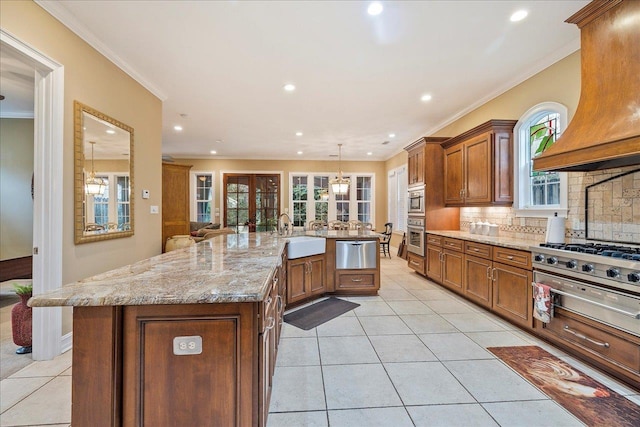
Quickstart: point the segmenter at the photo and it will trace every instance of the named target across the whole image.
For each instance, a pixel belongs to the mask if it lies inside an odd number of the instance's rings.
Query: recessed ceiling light
[[[365,153],[369,156],[370,156],[374,153],[370,152]]]
[[[509,21],[516,22],[523,20],[528,14],[529,13],[525,10],[519,10],[512,14]]]
[[[296,88],[294,84],[285,84],[283,88],[285,91],[289,92],[293,92]]]
[[[303,133],[299,131],[294,135],[299,136],[303,136]]]
[[[182,126],[178,125],[176,125],[175,127],[174,125],[174,130],[178,131],[182,131],[183,130]]]
[[[383,10],[384,9],[382,4],[381,3],[376,1],[377,2],[372,2],[368,7],[367,11],[369,15],[375,16],[380,14]]]
[[[420,97],[421,101],[426,102],[430,101],[432,98],[433,97],[429,94],[425,94]]]
[[[297,151],[298,156],[299,155],[303,154],[303,152],[301,151]]]
[[[113,131],[115,130],[110,129],[106,130],[106,133],[110,134],[114,134],[117,132]]]
[[[212,150],[211,149],[210,154],[217,154],[217,151],[216,150]]]
[[[395,138],[396,134],[395,136],[395,133],[390,133],[388,134],[389,138]]]

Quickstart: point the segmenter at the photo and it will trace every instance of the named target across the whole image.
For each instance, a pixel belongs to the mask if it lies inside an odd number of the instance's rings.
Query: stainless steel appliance
[[[408,190],[408,215],[425,215],[425,189],[424,185],[419,187],[415,187]]]
[[[532,247],[534,274],[534,281],[551,286],[553,305],[589,318],[640,337],[640,247],[636,247],[589,243],[581,244],[543,244],[538,247]],[[567,329],[567,333],[579,333]]]
[[[376,241],[336,241],[336,269],[369,269],[376,268],[376,264],[377,248]]]
[[[417,217],[408,217],[407,222],[407,241],[406,243],[408,251],[420,256],[425,256],[425,219]]]

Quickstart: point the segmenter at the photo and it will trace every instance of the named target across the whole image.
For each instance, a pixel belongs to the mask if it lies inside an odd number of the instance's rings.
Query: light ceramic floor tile
[[[348,364],[381,363],[367,336],[352,336],[350,337],[320,337],[319,341],[321,361],[323,366],[329,365]]]
[[[585,425],[563,408],[551,400],[544,400],[542,401],[498,402],[494,403],[484,403],[482,405],[500,425],[507,426],[537,426],[572,427],[584,426]]]
[[[472,361],[459,361],[443,362],[444,364],[465,388],[475,397],[478,402],[487,402],[548,399],[547,397],[536,388],[501,362],[497,360],[474,360]]]
[[[352,427],[356,426],[379,427],[414,427],[411,419],[404,407],[390,407],[388,408],[354,409],[346,410],[336,410],[328,411],[330,423],[331,427]]]
[[[480,313],[464,313],[460,314],[442,314],[442,317],[452,324],[458,329],[463,332],[474,332],[497,331],[504,331],[505,329],[500,325],[488,319],[487,317]]]
[[[439,360],[461,360],[484,359],[493,359],[494,356],[462,333],[452,333],[448,334],[425,334],[418,336],[436,356]]]
[[[453,300],[433,300],[431,301],[426,301],[425,304],[429,307],[436,313],[441,314],[464,313],[468,313],[477,311],[468,304]]]
[[[422,301],[441,300],[449,300],[453,297],[449,293],[443,290],[439,289],[428,289],[426,290],[412,290],[409,292],[418,299]]]
[[[429,427],[433,426],[444,427],[458,427],[462,426],[469,427],[497,427],[498,425],[484,409],[480,404],[457,404],[455,405],[440,405],[418,406],[410,406],[407,409],[416,427]]]
[[[32,377],[30,378],[8,378],[0,381],[0,414],[9,408],[28,396],[52,379],[51,377]]]
[[[320,365],[320,362],[317,338],[313,337],[311,338],[281,338],[279,345],[276,361],[276,366],[313,366]]]
[[[487,348],[488,347],[517,346],[526,346],[531,345],[531,342],[525,340],[509,331],[497,331],[495,332],[471,332],[465,333],[468,337],[483,347]]]
[[[72,362],[72,351],[68,351],[58,356],[52,360],[44,361],[36,361],[12,375],[9,378],[34,377],[42,376],[51,377],[59,375],[70,367]]]
[[[390,289],[392,290],[380,289],[379,294],[385,301],[413,300],[418,300],[415,296],[408,291],[403,289],[398,290]]]
[[[410,363],[386,363],[385,367],[405,406],[406,405],[446,404],[461,403],[475,403],[474,399],[443,365],[439,362],[412,362]]]
[[[381,302],[376,301],[374,302],[360,302],[360,306],[353,310],[356,316],[362,317],[363,316],[390,315],[395,315],[395,313],[387,303],[383,301]]]
[[[72,367],[70,367],[70,368],[61,373],[60,375],[65,376],[71,376],[72,374]]]
[[[269,412],[284,412],[301,411],[326,410],[321,366],[308,366],[306,367],[277,367],[274,374],[273,385]]]
[[[433,311],[426,305],[420,301],[390,301],[388,304],[396,314],[400,315],[413,314],[433,314]]]
[[[368,317],[361,317],[359,319],[367,335],[371,336],[376,335],[391,335],[412,334],[412,332],[402,320],[396,316],[370,316]]]
[[[299,427],[303,426],[308,427],[328,427],[327,411],[309,411],[307,412],[269,413],[267,420],[267,427]]]
[[[384,302],[384,299],[380,296],[351,296],[349,297],[342,297],[340,298],[344,299],[358,303],[363,302]]]
[[[410,328],[415,334],[436,333],[441,333],[458,332],[458,330],[450,323],[446,321],[443,317],[433,314],[435,315],[402,315],[400,317]]]
[[[366,335],[357,317],[342,317],[342,316],[331,320],[317,327],[318,336],[349,336]]]
[[[370,340],[381,361],[386,363],[389,362],[409,362],[432,361],[438,360],[434,355],[424,344],[420,339],[414,335],[386,335],[384,336],[373,336],[369,337]]]
[[[368,364],[366,365],[336,365],[323,367],[324,382],[327,398],[327,409],[348,409],[395,406],[402,406],[402,403],[383,367],[381,364]]]
[[[2,413],[0,425],[5,426],[27,426],[43,424],[69,424],[71,421],[71,377],[62,376],[53,379],[21,401],[6,411]]]
[[[399,283],[387,279],[385,282],[384,289],[390,290],[405,289]]]
[[[295,326],[283,322],[283,326],[281,334],[281,338],[293,338],[312,337],[316,337],[316,329],[306,330],[301,329]]]

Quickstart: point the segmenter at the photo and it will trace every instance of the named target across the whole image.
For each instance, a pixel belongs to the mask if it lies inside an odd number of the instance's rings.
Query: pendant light
[[[332,193],[339,195],[343,195],[347,194],[349,189],[350,183],[350,179],[343,178],[342,174],[341,163],[341,150],[342,144],[338,144],[339,150],[339,161],[338,176],[335,178],[330,180],[329,183],[332,189]]]
[[[104,193],[105,185],[103,179],[99,178],[96,178],[95,174],[94,165],[94,149],[95,141],[88,141],[91,145],[91,171],[86,181],[85,187],[87,195],[98,195]]]

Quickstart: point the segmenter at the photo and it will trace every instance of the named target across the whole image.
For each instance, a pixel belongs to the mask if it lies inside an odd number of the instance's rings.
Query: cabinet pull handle
[[[497,268],[493,268],[491,274],[491,280],[495,282],[496,280],[497,282],[497,279],[495,275],[496,269]]]
[[[491,267],[489,267],[491,266],[487,267],[487,279],[492,280],[491,273]]]
[[[281,295],[277,295],[276,299],[276,303],[278,307],[277,311],[281,313],[282,313],[284,308],[284,304],[283,304]]]
[[[512,260],[514,259],[514,257],[509,255],[509,256],[506,257],[507,259]]]
[[[479,249],[477,248],[473,248],[474,253],[475,252],[479,252]]]
[[[357,279],[353,278],[350,280],[353,282],[361,282],[364,280],[361,278]]]
[[[266,304],[267,306],[270,305],[273,299],[271,296],[266,300]]]
[[[268,319],[269,325],[265,327],[265,331],[267,331],[274,328],[275,324],[275,320],[274,317],[269,317]]]
[[[578,338],[582,339],[591,343],[605,348],[609,348],[610,346],[611,345],[607,342],[603,342],[597,341],[588,337],[585,335],[576,331],[570,329],[569,325],[564,325],[564,326],[563,330],[568,333],[572,334]]]
[[[412,264],[418,266],[421,264],[417,262],[412,260],[411,263]]]

